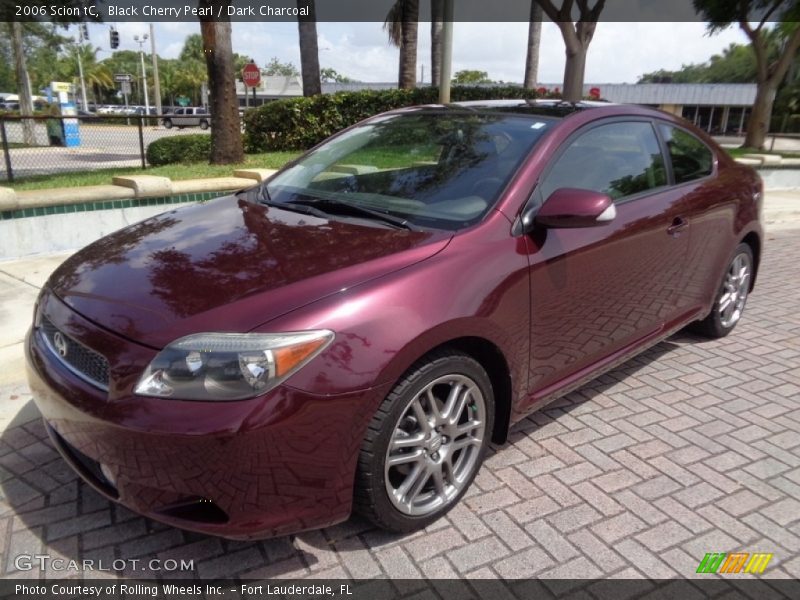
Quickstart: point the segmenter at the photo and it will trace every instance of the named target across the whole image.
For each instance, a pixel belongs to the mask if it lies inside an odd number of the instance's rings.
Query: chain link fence
[[[17,116],[0,116],[0,140],[3,156],[0,162],[0,181],[12,182],[34,176],[70,172],[92,171],[107,168],[132,167],[146,169],[146,148],[152,142],[164,136],[184,135],[188,133],[208,133],[197,127],[174,128],[168,129],[162,125],[163,115],[141,115],[119,116],[95,116],[60,117],[44,116],[25,117]]]

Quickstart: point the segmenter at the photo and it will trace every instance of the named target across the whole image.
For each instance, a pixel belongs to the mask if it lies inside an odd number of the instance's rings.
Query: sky
[[[704,23],[637,23],[599,22],[589,50],[585,81],[589,83],[635,83],[642,74],[660,69],[675,70],[686,64],[703,62],[732,43],[747,43],[747,39],[737,26],[712,36],[707,35]],[[389,45],[381,23],[318,23],[318,32],[321,67],[330,67],[355,80],[375,82],[391,82],[397,79],[398,50]],[[453,73],[466,68],[486,71],[491,79],[521,83],[524,69],[528,27],[527,23],[455,23],[454,28]],[[255,23],[233,22],[232,33],[234,51],[252,58],[262,66],[274,56],[284,62],[300,63],[296,23],[259,22]],[[562,38],[555,24],[545,21],[543,25],[538,82],[556,84],[562,81],[565,58]],[[167,58],[177,58],[187,35],[201,32],[198,22],[163,22],[154,24],[158,55]],[[419,36],[418,69],[425,82],[430,82],[430,24],[420,23]],[[121,39],[120,49],[138,50],[139,46],[132,37],[149,32],[148,23],[116,23]],[[98,58],[109,57],[108,25],[90,25],[91,42],[102,49]],[[150,42],[144,48],[149,52]]]

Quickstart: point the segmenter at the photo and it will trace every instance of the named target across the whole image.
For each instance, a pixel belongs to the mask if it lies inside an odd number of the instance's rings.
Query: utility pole
[[[140,54],[144,94],[146,115],[149,116],[149,101],[145,65],[143,47],[148,38],[148,34],[146,33],[141,36],[134,35],[134,41],[140,45]]]
[[[158,68],[158,59],[156,49],[156,44],[153,24],[149,23],[150,31],[151,47],[153,71],[155,101],[156,111],[158,115],[162,114],[162,101],[160,87],[160,82]]]

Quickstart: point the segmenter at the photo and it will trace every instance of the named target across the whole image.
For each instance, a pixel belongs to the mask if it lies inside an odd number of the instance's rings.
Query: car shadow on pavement
[[[604,394],[616,386],[625,384],[626,379],[633,377],[652,363],[659,361],[664,356],[683,345],[708,341],[685,330],[682,330],[609,371],[592,380],[575,390],[555,400],[513,425],[509,430],[508,443],[512,443],[521,437],[525,437],[545,425],[557,420],[560,415],[571,412],[596,397]],[[502,452],[503,446],[494,446],[493,449],[498,452]]]
[[[453,526],[449,519],[457,512],[469,509],[458,505],[449,517],[441,519],[423,531],[412,534],[394,534],[380,530],[358,516],[329,528],[266,540],[239,542],[181,530],[138,515],[104,498],[76,475],[55,450],[46,433],[35,407],[25,406],[0,437],[0,576],[47,578],[70,576],[206,579],[232,577],[255,578],[289,577],[310,574],[333,578],[349,576],[340,565],[345,564],[350,574],[357,573],[364,554]],[[492,445],[487,458],[489,469],[495,461],[501,462],[505,449],[617,385],[625,386],[625,380],[679,346],[702,340],[685,332],[680,332],[511,427],[508,443],[502,446]],[[88,573],[82,568],[76,573],[34,568],[21,572],[15,564],[16,557],[23,555],[44,554],[67,561],[101,561],[106,567],[119,560],[127,561],[123,568],[105,572]],[[154,559],[163,563],[169,559],[195,561],[188,572],[158,570],[148,567]],[[474,485],[465,498],[480,491]]]

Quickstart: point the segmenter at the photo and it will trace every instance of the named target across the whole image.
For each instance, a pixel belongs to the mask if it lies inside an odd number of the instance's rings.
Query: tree
[[[18,86],[17,90],[18,94],[21,116],[26,117],[33,116],[33,106],[30,80],[29,80],[23,45],[22,28],[22,24],[16,20],[11,23],[12,43],[14,56],[16,77]],[[26,145],[35,145],[35,136],[32,119],[23,119],[22,123],[23,129],[23,140]]]
[[[179,55],[179,59],[184,62],[191,61],[205,61],[205,56],[203,36],[200,34],[191,34],[185,38],[183,47]]]
[[[444,9],[444,0],[431,0],[431,81],[434,86],[438,86],[440,83],[443,51],[442,45]]]
[[[283,76],[288,77],[301,75],[300,73],[294,64],[289,62],[285,63],[280,62],[277,57],[272,57],[262,71],[267,76]]]
[[[79,84],[78,57],[79,53],[83,64],[85,84],[92,90],[92,94],[95,104],[104,90],[113,90],[115,86],[112,73],[106,64],[97,62],[97,53],[99,49],[88,44],[77,45],[71,44],[64,55],[60,57],[57,64],[59,73],[59,80],[72,81],[77,85]]]
[[[178,90],[182,94],[190,97],[194,105],[199,105],[202,101],[201,97],[202,85],[208,81],[208,72],[205,62],[191,61],[185,63],[181,62],[178,71],[177,81],[178,85]]]
[[[333,68],[328,67],[326,68],[322,68],[320,72],[321,74],[321,80],[326,83],[351,83],[355,81],[351,78],[339,73]]]
[[[538,68],[540,49],[543,12],[541,7],[535,0],[531,0],[531,11],[529,25],[527,52],[524,80],[524,87],[527,89],[534,89],[536,85],[538,77]]]
[[[748,123],[746,138],[744,143],[745,147],[763,148],[766,136],[769,130],[772,110],[779,85],[783,80],[800,46],[800,27],[797,23],[800,19],[800,5],[794,0],[740,0],[734,3],[727,0],[694,0],[694,7],[708,23],[709,32],[717,32],[737,23],[749,39],[755,56],[757,89],[755,100]],[[768,42],[769,36],[768,21],[779,21],[786,36],[785,43],[774,60],[770,60]]]
[[[452,83],[456,85],[471,85],[488,83],[492,83],[492,80],[488,77],[488,73],[484,71],[474,70],[460,70],[454,74]]]
[[[211,164],[227,164],[243,162],[244,158],[235,81],[234,60],[231,39],[231,24],[229,20],[210,21],[201,19],[201,32],[209,82],[210,102],[210,112],[213,118],[213,125],[211,129]],[[218,14],[217,8],[222,5],[224,13],[230,0],[202,0],[201,5],[212,8],[212,14]]]
[[[389,12],[384,23],[384,28],[388,34],[390,43],[400,49],[399,58],[399,88],[404,89],[412,89],[416,87],[416,74],[419,9],[419,0],[397,0]]]
[[[663,69],[642,75],[637,83],[755,83],[757,79],[757,69],[755,57],[752,47],[748,44],[731,43],[721,54],[712,55],[709,60],[702,63],[684,65],[677,71],[668,71]],[[774,61],[786,40],[778,27],[767,32],[767,43],[769,60]]]
[[[298,0],[298,9],[301,3],[309,9],[309,15],[298,17],[299,40],[303,88],[303,96],[311,96],[321,94],[321,86],[319,56],[316,23],[314,0]]]
[[[569,102],[578,102],[582,97],[583,84],[587,52],[595,31],[599,16],[605,6],[605,0],[597,0],[593,8],[589,6],[589,0],[575,0],[579,10],[579,20],[573,23],[572,16],[573,0],[562,0],[561,7],[557,9],[550,0],[535,0],[541,6],[544,13],[558,26],[565,44],[566,60],[563,83],[563,99]]]

